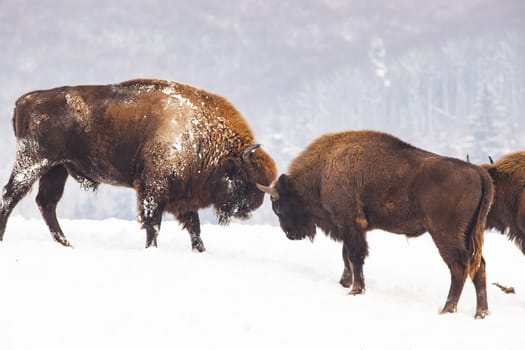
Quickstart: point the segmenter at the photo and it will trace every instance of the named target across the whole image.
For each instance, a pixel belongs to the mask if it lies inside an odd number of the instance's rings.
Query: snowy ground
[[[204,225],[202,237],[208,250],[205,254],[192,253],[188,235],[174,222],[163,222],[158,249],[143,250],[145,235],[135,222],[112,219],[103,221],[62,220],[62,226],[75,249],[64,248],[53,242],[42,221],[12,217],[0,248],[0,349],[282,349],[332,349],[337,347],[353,349],[523,349],[525,342],[525,256],[502,236],[492,233],[487,234],[484,254],[487,261],[490,315],[485,320],[474,320],[475,298],[472,282],[467,282],[456,315],[439,315],[449,287],[449,274],[428,235],[411,240],[379,231],[369,233],[370,254],[365,266],[367,289],[365,296],[351,296],[337,283],[342,269],[340,245],[319,234],[313,245],[308,241],[288,241],[278,227],[233,224],[228,227]],[[513,286],[518,294],[505,294],[491,284],[493,281]]]

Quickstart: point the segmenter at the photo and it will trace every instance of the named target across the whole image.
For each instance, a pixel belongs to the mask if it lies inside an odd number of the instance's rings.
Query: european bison
[[[200,235],[198,209],[213,205],[221,223],[227,223],[230,217],[245,218],[262,204],[264,195],[256,187],[256,183],[270,184],[277,176],[273,159],[255,143],[253,134],[244,118],[226,99],[197,88],[171,81],[142,79],[113,85],[64,87],[28,93],[17,100],[13,120],[18,145],[14,168],[2,194],[0,205],[0,240],[2,240],[9,215],[20,199],[24,197],[36,180],[40,180],[37,203],[54,239],[65,246],[70,246],[60,227],[56,217],[56,206],[62,195],[66,179],[70,175],[86,189],[95,189],[101,183],[135,188],[138,200],[138,219],[147,233],[146,247],[156,246],[163,212],[171,212],[190,233],[192,248],[198,251],[205,251]]]
[[[459,160],[440,156],[414,147],[388,134],[371,131],[349,131],[322,136],[309,145],[292,163],[287,174],[282,174],[272,186],[257,185],[259,189],[271,195],[273,211],[279,218],[281,227],[289,239],[313,238],[318,227],[334,240],[343,242],[343,259],[345,267],[340,283],[348,287],[354,284],[350,294],[362,294],[365,290],[363,264],[368,252],[366,232],[373,229],[380,229],[413,237],[429,232],[451,273],[451,283],[447,300],[442,312],[455,312],[468,273],[474,282],[477,298],[476,318],[482,318],[488,314],[486,291],[485,264],[482,254],[483,234],[487,214],[492,201],[493,189],[491,180],[487,173],[478,167]]]
[[[521,251],[525,254],[525,151],[519,151],[504,156],[495,163],[491,164],[482,164],[481,167],[487,170],[493,180],[495,190],[494,201],[487,218],[486,227],[495,229],[507,235],[508,238],[516,244]]]

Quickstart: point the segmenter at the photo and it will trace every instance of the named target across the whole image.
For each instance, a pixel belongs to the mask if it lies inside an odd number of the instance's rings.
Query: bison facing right
[[[488,171],[493,180],[495,192],[493,205],[488,215],[486,227],[495,229],[506,234],[508,238],[516,244],[521,251],[525,254],[525,151],[519,151],[504,156],[495,163],[487,164],[482,164],[481,167]]]
[[[281,227],[289,239],[313,238],[316,233],[316,225],[334,240],[343,242],[343,257],[345,268],[341,282],[344,286],[352,286],[351,294],[362,294],[365,290],[363,264],[368,252],[366,233],[374,228],[414,237],[429,232],[451,273],[451,282],[448,297],[442,312],[455,312],[466,279],[469,274],[474,283],[477,299],[476,318],[483,318],[488,312],[486,289],[485,263],[481,253],[486,219],[493,197],[493,185],[488,173],[476,166],[459,160],[440,156],[414,147],[390,135],[372,131],[349,131],[322,136],[312,143],[292,162],[288,174],[284,174],[271,186],[258,185],[259,189],[271,195],[273,210],[279,218]]]

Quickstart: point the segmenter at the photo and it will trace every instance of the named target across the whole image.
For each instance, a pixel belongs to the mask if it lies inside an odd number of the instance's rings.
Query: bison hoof
[[[455,313],[457,310],[457,306],[453,304],[446,304],[442,310],[441,310],[440,314],[453,313]]]
[[[145,248],[155,247],[155,248],[159,247],[157,245],[157,240],[155,239],[151,240],[148,240],[146,243]]]
[[[353,282],[353,276],[351,272],[346,268],[345,268],[341,276],[339,283],[345,288],[349,288],[352,286]]]
[[[484,319],[489,314],[488,310],[477,310],[475,315],[475,319]]]
[[[354,287],[349,293],[349,295],[360,295],[365,293],[365,288],[358,288]]]
[[[66,247],[70,247],[73,248],[72,244],[63,236],[53,236],[54,240],[60,244]]]
[[[201,253],[205,251],[206,250],[204,246],[203,242],[199,235],[192,234],[191,237],[192,250],[195,252],[197,252]]]
[[[350,288],[352,284],[352,282],[350,280],[341,278],[339,282],[340,283],[342,287],[346,288]]]
[[[202,242],[200,242],[200,243],[192,245],[192,251],[200,253],[205,252],[206,250]]]

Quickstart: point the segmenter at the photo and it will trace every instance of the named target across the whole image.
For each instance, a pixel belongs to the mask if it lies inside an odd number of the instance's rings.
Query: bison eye
[[[272,207],[274,211],[277,215],[281,215],[281,208],[280,201],[275,201],[272,203]]]

